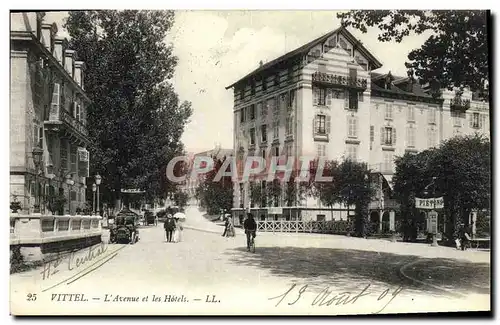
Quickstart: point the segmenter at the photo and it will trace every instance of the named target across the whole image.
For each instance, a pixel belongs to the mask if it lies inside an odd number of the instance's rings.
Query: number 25
[[[29,293],[28,295],[27,293],[27,301],[36,301],[37,297],[36,294]]]

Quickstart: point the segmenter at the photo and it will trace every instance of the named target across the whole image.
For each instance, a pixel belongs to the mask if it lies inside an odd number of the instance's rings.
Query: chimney
[[[83,89],[83,70],[85,69],[85,65],[83,61],[75,61],[74,64],[74,79],[77,84]]]
[[[55,35],[57,32],[57,27],[55,23],[51,24],[42,23],[41,30],[40,41],[46,49],[48,49],[51,53],[52,49]]]
[[[66,49],[65,52],[65,56],[64,54],[65,59],[64,63],[64,67],[71,77],[73,77],[73,63],[75,55],[75,51],[70,49]]]
[[[65,39],[60,37],[56,37],[54,43],[53,55],[60,64],[63,65],[63,49],[65,46],[66,41]]]

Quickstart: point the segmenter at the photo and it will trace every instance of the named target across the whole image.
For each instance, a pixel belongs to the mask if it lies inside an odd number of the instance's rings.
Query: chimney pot
[[[60,64],[63,65],[63,51],[65,40],[64,38],[59,37],[55,37],[54,44],[53,55]]]
[[[66,70],[71,77],[73,77],[74,67],[73,62],[74,64],[75,51],[70,49],[66,49],[65,52],[65,62],[64,66]]]

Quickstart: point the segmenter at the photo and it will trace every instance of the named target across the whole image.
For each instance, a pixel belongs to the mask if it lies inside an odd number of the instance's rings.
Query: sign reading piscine
[[[415,207],[418,209],[431,209],[429,210],[436,209],[440,209],[444,208],[444,202],[443,197],[438,197],[436,198],[415,198]]]
[[[145,193],[145,191],[137,189],[121,189],[121,193],[131,193],[138,194]]]

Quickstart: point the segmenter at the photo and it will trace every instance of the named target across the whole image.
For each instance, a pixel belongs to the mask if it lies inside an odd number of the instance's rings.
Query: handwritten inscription
[[[363,297],[367,296],[373,292],[368,291],[371,285],[370,283],[361,290],[362,291],[356,292],[345,291],[336,293],[328,287],[324,288],[320,293],[316,295],[314,299],[310,302],[311,306],[329,306],[333,305],[336,306],[354,304]],[[289,289],[279,296],[269,298],[269,300],[277,300],[276,307],[285,302],[290,306],[295,304],[301,300],[305,300],[304,296],[306,292],[310,292],[309,286],[306,284],[297,289],[296,290],[297,284],[293,284]],[[394,289],[387,288],[378,295],[377,301],[381,301],[385,303],[382,308],[374,313],[379,313],[384,310],[403,289],[402,287]]]
[[[107,251],[108,247],[104,242],[99,245],[91,246],[86,249],[77,252],[73,252],[63,258],[64,257],[59,257],[51,261],[44,263],[41,273],[43,280],[47,279],[61,271],[61,265],[66,265],[68,271],[72,271],[77,269],[87,264],[102,255]]]

